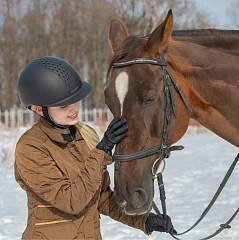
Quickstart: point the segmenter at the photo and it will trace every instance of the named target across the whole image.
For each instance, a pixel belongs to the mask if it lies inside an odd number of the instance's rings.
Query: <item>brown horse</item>
[[[190,118],[194,119],[235,146],[239,146],[239,109],[237,105],[239,101],[239,58],[238,54],[239,44],[238,33],[228,33],[228,38],[222,35],[227,35],[226,31],[210,30],[205,30],[204,36],[213,32],[214,36],[207,38],[191,32],[175,31],[172,37],[173,27],[173,16],[170,10],[163,23],[156,28],[150,35],[143,37],[129,36],[126,27],[118,20],[112,20],[109,32],[109,39],[113,54],[107,77],[107,84],[105,90],[106,103],[112,112],[114,116],[123,116],[127,119],[129,131],[127,136],[116,148],[115,153],[119,155],[132,154],[156,146],[162,146],[165,127],[166,106],[165,83],[165,71],[171,78],[181,90],[182,96],[175,87],[171,88],[171,92],[167,95],[171,102],[174,102],[174,115],[171,119],[166,140],[166,147],[170,146],[179,140],[185,133],[188,127]],[[119,204],[123,207],[126,213],[132,215],[145,213],[151,210],[154,192],[152,174],[152,167],[159,154],[155,153],[151,155],[141,156],[136,160],[122,162],[115,170],[115,190]],[[162,60],[162,56],[164,56],[167,66],[163,63],[153,64]],[[138,64],[130,60],[146,60]],[[233,42],[235,51],[230,47]],[[190,106],[192,111],[190,112],[186,103]],[[120,67],[118,63],[123,63]]]

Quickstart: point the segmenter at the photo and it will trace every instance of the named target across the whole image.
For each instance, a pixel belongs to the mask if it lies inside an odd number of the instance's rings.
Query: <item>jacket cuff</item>
[[[146,221],[148,217],[149,214],[145,214],[143,217],[142,222],[141,220],[142,224],[140,227],[140,228],[145,234],[149,235],[153,232],[149,231],[149,230],[146,226]]]
[[[93,150],[96,154],[97,154],[101,155],[102,159],[102,164],[104,165],[108,165],[112,163],[113,162],[113,158],[104,151],[100,149],[96,148]]]

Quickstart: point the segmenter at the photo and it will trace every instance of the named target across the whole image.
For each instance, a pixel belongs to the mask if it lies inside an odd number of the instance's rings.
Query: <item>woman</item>
[[[127,134],[127,124],[124,118],[114,118],[108,127],[100,142],[94,130],[78,121],[78,115],[80,107],[80,101],[90,93],[91,87],[87,82],[81,80],[75,69],[68,63],[61,59],[53,57],[43,57],[34,60],[24,68],[19,77],[18,85],[20,98],[23,104],[40,116],[39,121],[21,137],[16,147],[15,172],[16,180],[27,193],[28,201],[28,219],[27,226],[21,239],[101,239],[99,218],[99,214],[104,214],[116,220],[143,231],[148,234],[155,230],[160,231],[172,232],[173,228],[169,216],[166,220],[153,214],[138,216],[127,216],[120,209],[109,186],[110,182],[109,176],[106,166],[112,163],[111,152],[114,146],[122,140]]]

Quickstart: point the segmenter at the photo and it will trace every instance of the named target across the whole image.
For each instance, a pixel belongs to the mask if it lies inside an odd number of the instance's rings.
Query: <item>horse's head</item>
[[[111,65],[108,72],[107,86],[105,92],[106,103],[115,117],[121,115],[127,119],[129,132],[127,136],[116,148],[116,154],[121,155],[135,153],[156,146],[162,145],[163,138],[163,128],[165,132],[165,96],[164,69],[161,57],[164,55],[167,60],[167,50],[172,40],[171,36],[173,28],[173,16],[170,10],[164,22],[153,31],[153,33],[145,37],[128,36],[126,27],[119,20],[112,20],[109,32],[109,40],[112,48],[113,56]],[[137,156],[136,154],[131,161],[116,161],[115,178],[115,191],[119,204],[124,208],[126,213],[133,215],[146,213],[151,209],[154,192],[153,186],[152,169],[155,161],[161,153],[157,152],[156,153]],[[171,88],[176,108],[176,112],[170,123],[167,139],[167,147],[177,141],[185,132],[188,126],[189,116],[188,112],[175,88]],[[135,59],[160,60],[156,65],[151,62],[145,62],[142,64],[136,64],[130,61]],[[166,60],[168,65],[167,69],[173,76],[176,82],[180,78]],[[122,65],[116,63],[123,63]]]

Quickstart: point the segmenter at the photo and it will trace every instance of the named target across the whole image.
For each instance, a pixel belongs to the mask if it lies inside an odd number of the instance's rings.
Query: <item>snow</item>
[[[231,145],[211,132],[205,130],[200,132],[196,129],[191,128],[187,133],[178,143],[184,145],[185,149],[181,151],[172,153],[169,159],[166,160],[166,168],[164,173],[164,177],[167,200],[167,209],[168,213],[171,217],[175,227],[180,232],[188,228],[196,221],[211,199],[230,165],[239,151],[238,148]],[[0,129],[0,196],[0,240],[16,240],[21,238],[21,235],[26,225],[27,215],[27,207],[26,194],[18,185],[15,181],[13,171],[14,151],[15,145],[19,137],[27,128],[22,128],[18,129]],[[202,222],[190,233],[182,239],[198,239],[206,236],[212,233],[218,228],[220,224],[226,222],[227,220],[239,206],[238,182],[239,170],[239,163],[215,205]],[[109,217],[102,216],[101,221],[102,235],[104,240],[162,239],[166,240],[172,239],[168,234],[162,233],[154,233],[148,237],[141,232],[110,219]],[[235,240],[239,239],[239,216],[237,216],[231,224],[232,228],[224,231],[214,239],[221,240]],[[109,168],[112,181],[113,179],[113,164]],[[158,190],[156,190],[155,202],[159,202]]]

